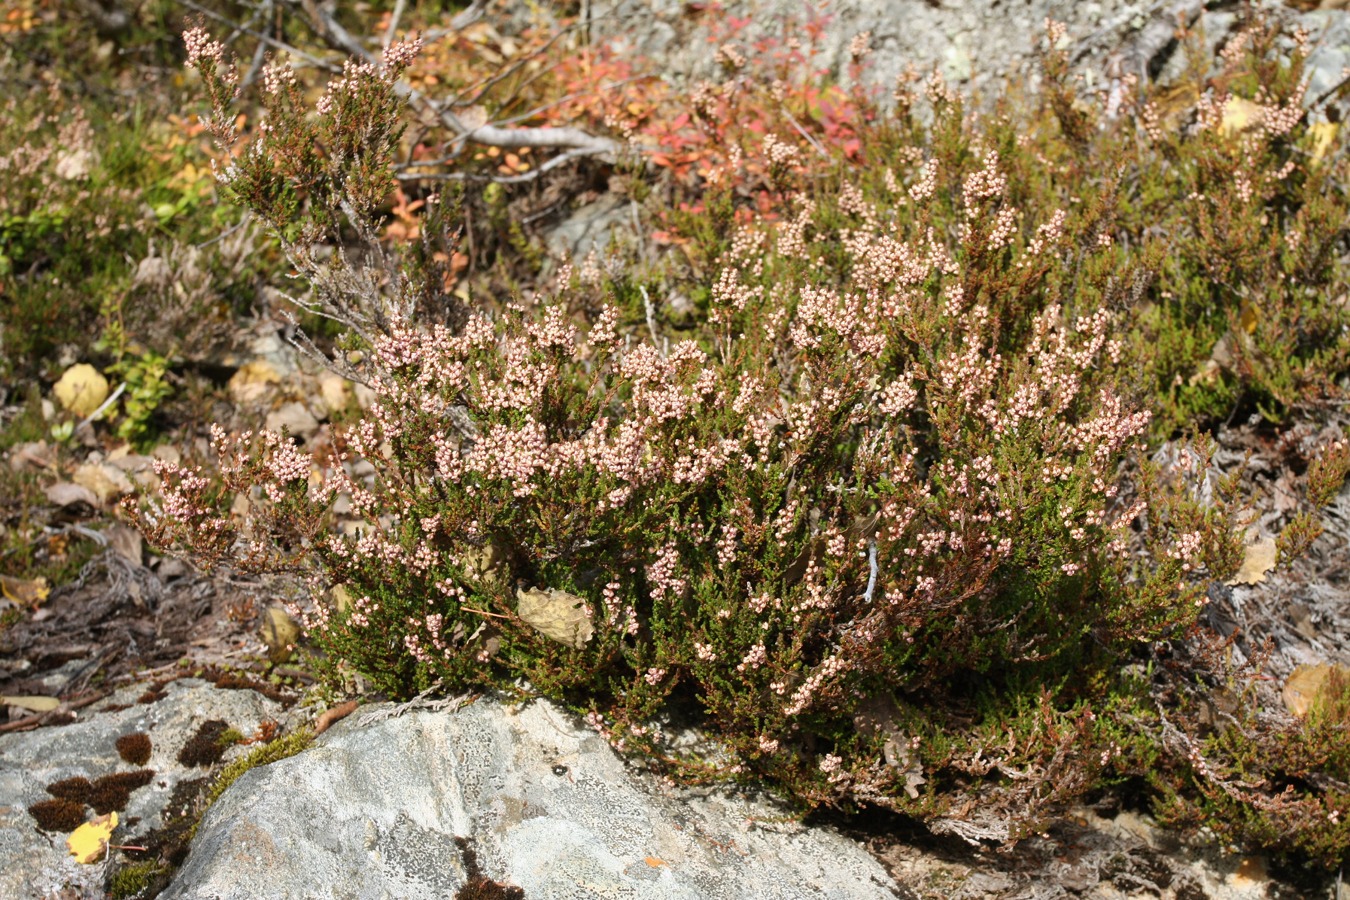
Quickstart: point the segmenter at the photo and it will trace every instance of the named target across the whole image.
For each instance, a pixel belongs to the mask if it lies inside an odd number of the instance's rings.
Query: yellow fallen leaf
[[[1259,314],[1256,309],[1249,304],[1244,303],[1241,308],[1239,319],[1240,327],[1248,334],[1254,333],[1259,322],[1260,318]]]
[[[517,612],[521,619],[546,636],[575,649],[580,649],[589,641],[593,634],[590,612],[585,600],[575,595],[555,589],[544,590],[532,589],[528,591],[517,589]]]
[[[57,400],[63,408],[81,417],[88,417],[107,399],[109,392],[108,382],[100,372],[91,365],[82,363],[70,367],[55,384],[52,390]]]
[[[274,386],[282,382],[282,374],[269,362],[262,359],[256,359],[239,368],[231,377],[226,388],[236,403],[242,404],[254,402],[265,396]]]
[[[58,708],[61,703],[60,698],[45,696],[15,696],[5,695],[0,697],[0,705],[16,706],[35,712],[47,712]]]
[[[117,827],[118,817],[116,812],[112,812],[107,815],[98,817],[82,825],[69,835],[67,842],[68,849],[80,864],[91,864],[98,861],[105,853],[113,831]]]
[[[1338,132],[1338,124],[1330,122],[1318,122],[1309,127],[1308,132],[1312,139],[1312,147],[1310,151],[1310,155],[1313,162],[1317,162],[1324,158],[1334,145]]]
[[[13,602],[21,606],[34,607],[38,605],[49,596],[50,588],[46,578],[42,577],[29,580],[0,575],[0,593]]]
[[[1266,573],[1275,567],[1277,555],[1276,541],[1272,538],[1266,538],[1246,547],[1244,560],[1237,574],[1226,583],[1230,586],[1241,585],[1254,585],[1264,582]]]

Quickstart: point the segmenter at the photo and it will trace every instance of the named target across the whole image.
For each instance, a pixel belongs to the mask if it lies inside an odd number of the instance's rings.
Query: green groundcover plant
[[[698,297],[697,321],[672,339],[630,305],[634,275],[564,269],[549,295],[467,310],[456,328],[420,325],[410,314],[430,286],[417,252],[317,253],[353,235],[372,239],[401,133],[397,82],[418,46],[394,43],[379,62],[351,62],[309,111],[292,70],[274,63],[264,74],[265,126],[219,173],[227,193],[266,221],[314,292],[307,302],[353,330],[331,362],[371,386],[375,400],[322,459],[280,434],[213,432],[215,471],[160,463],[163,494],[134,513],[157,544],[252,570],[303,573],[310,599],[296,605],[319,665],[337,684],[355,674],[392,697],[433,687],[529,690],[566,702],[619,748],[658,758],[688,777],[768,778],[807,807],[882,806],[976,841],[1015,842],[1074,800],[1107,788],[1145,793],[1167,821],[1335,867],[1348,851],[1349,697],[1338,682],[1304,720],[1281,718],[1259,704],[1259,669],[1228,666],[1222,642],[1198,625],[1211,585],[1233,575],[1244,556],[1239,476],[1215,474],[1203,435],[1170,467],[1149,461],[1149,442],[1249,405],[1275,417],[1338,395],[1347,365],[1343,299],[1335,299],[1346,207],[1341,156],[1322,147],[1300,104],[1302,46],[1279,52],[1275,33],[1257,22],[1173,121],[1158,92],[1126,80],[1118,96],[1078,95],[1062,51],[1047,50],[1042,91],[978,115],[936,77],[902,83],[892,108],[869,107],[845,153],[793,135],[737,136],[699,200],[667,221],[713,267],[703,280],[673,262],[661,277]],[[238,78],[222,47],[198,29],[185,37],[213,107],[204,120],[231,146]],[[672,709],[694,714],[721,748],[700,758],[675,752],[660,721]],[[1307,478],[1320,502],[1337,492],[1350,459],[1339,444],[1313,460]],[[749,101],[774,94],[743,62],[727,81]],[[1316,536],[1307,514],[1280,536],[1286,557]],[[423,233],[445,232],[450,204],[431,199]],[[359,526],[341,528],[332,510],[339,500]],[[251,498],[246,518],[229,513],[236,494]],[[1232,713],[1206,716],[1218,696]]]

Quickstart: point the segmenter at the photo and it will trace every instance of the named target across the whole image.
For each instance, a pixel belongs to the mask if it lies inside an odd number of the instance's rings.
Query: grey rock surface
[[[651,58],[664,79],[677,83],[720,78],[715,54],[723,40],[747,46],[760,39],[801,41],[804,50],[814,48],[810,64],[848,82],[849,43],[860,33],[869,32],[871,50],[863,80],[882,88],[884,97],[911,63],[924,75],[935,67],[950,84],[982,94],[998,89],[1009,77],[1037,80],[1036,50],[1044,41],[1046,18],[1065,24],[1071,60],[1084,71],[1090,89],[1105,72],[1117,75],[1129,71],[1166,78],[1181,69],[1181,54],[1168,55],[1177,22],[1199,23],[1210,46],[1217,46],[1237,23],[1236,4],[1207,3],[1197,0],[841,0],[725,0],[726,16],[747,21],[742,31],[728,35],[717,16],[701,15],[683,0],[592,0],[589,8],[591,38],[608,42],[620,52]],[[1297,11],[1279,0],[1257,0],[1255,5],[1308,30],[1313,39],[1308,96],[1311,100],[1342,79],[1342,69],[1350,62],[1350,14],[1343,10]],[[814,46],[802,23],[814,23]]]
[[[733,37],[707,27],[702,17],[691,16],[683,0],[593,0],[591,32],[625,50],[660,60],[663,76],[678,81],[716,75],[715,52],[723,39],[745,44],[764,37],[801,40],[805,51],[812,46],[802,22],[814,22],[819,32],[811,65],[840,74],[847,69],[850,42],[863,31],[871,34],[870,80],[889,88],[910,62],[925,72],[936,65],[948,81],[979,86],[999,82],[1009,74],[1024,71],[1043,32],[1046,17],[1065,23],[1072,39],[1143,29],[1153,14],[1190,5],[1180,0],[1170,3],[1128,2],[1117,0],[964,0],[958,3],[927,0],[833,0],[824,3],[795,0],[728,0],[724,5],[728,16],[750,20],[743,31]]]
[[[550,231],[546,239],[546,244],[554,258],[575,260],[578,265],[593,251],[599,256],[603,255],[611,240],[615,229],[629,224],[632,219],[631,202],[622,197],[607,193],[600,199],[577,210],[564,221]]]
[[[204,776],[206,770],[185,768],[177,762],[177,754],[203,721],[219,718],[246,735],[257,729],[263,719],[280,717],[280,706],[250,690],[221,690],[202,680],[186,679],[168,684],[164,698],[150,705],[135,704],[146,686],[134,685],[114,693],[102,703],[81,713],[81,722],[0,736],[0,897],[15,900],[50,897],[60,891],[75,891],[74,896],[102,896],[103,865],[78,865],[67,851],[64,834],[46,834],[38,830],[26,808],[35,802],[51,799],[45,787],[55,781],[78,776],[94,779],[117,772],[133,771],[139,768],[122,760],[114,746],[118,737],[140,731],[150,735],[153,753],[145,767],[156,771],[151,783],[133,792],[128,807],[118,816],[124,824],[114,835],[117,841],[161,825],[160,815],[179,781]],[[236,747],[225,757],[245,752],[247,748]],[[128,703],[128,708],[108,710]]]
[[[867,900],[904,896],[864,848],[831,831],[791,824],[773,804],[736,793],[713,793],[676,789],[629,769],[601,737],[547,701],[510,708],[488,699],[454,712],[416,712],[366,725],[357,713],[321,737],[314,747],[294,757],[245,773],[205,816],[188,858],[163,900],[241,900],[260,897],[451,898],[469,874],[455,838],[468,838],[484,876],[522,889],[529,900],[609,897],[701,900],[754,898]]]

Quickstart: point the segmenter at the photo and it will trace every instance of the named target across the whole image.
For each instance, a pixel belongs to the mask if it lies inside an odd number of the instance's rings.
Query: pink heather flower
[[[211,40],[207,32],[198,26],[187,30],[182,35],[187,53],[186,65],[199,69],[203,61],[219,65],[223,58],[224,50],[223,45],[219,42]]]

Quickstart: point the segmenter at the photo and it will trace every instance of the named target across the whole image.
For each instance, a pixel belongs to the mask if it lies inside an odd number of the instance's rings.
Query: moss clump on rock
[[[195,735],[187,741],[178,754],[178,762],[186,767],[209,766],[219,762],[229,742],[223,740],[226,733],[232,730],[228,724],[222,720],[208,720],[201,725]]]
[[[27,810],[35,820],[41,830],[55,832],[71,832],[85,822],[84,804],[72,800],[59,798],[31,804]]]
[[[225,767],[207,794],[205,808],[209,808],[224,792],[231,785],[246,772],[256,767],[266,765],[294,755],[308,748],[313,741],[314,735],[310,729],[302,728],[288,735],[276,739],[256,749]]]
[[[92,783],[82,775],[58,781],[48,785],[46,789],[49,794],[58,799],[67,800],[83,805],[87,803],[93,789]]]
[[[168,870],[156,861],[149,860],[130,864],[115,871],[110,877],[107,888],[108,894],[114,900],[125,900],[143,895],[158,884],[162,890],[163,882],[162,876],[167,875]]]
[[[150,737],[142,731],[120,736],[115,743],[116,748],[121,758],[132,765],[143,766],[149,761],[153,747]]]
[[[115,773],[98,779],[92,783],[87,802],[100,815],[125,809],[133,791],[148,784],[156,773],[152,770],[145,769],[131,772]]]

